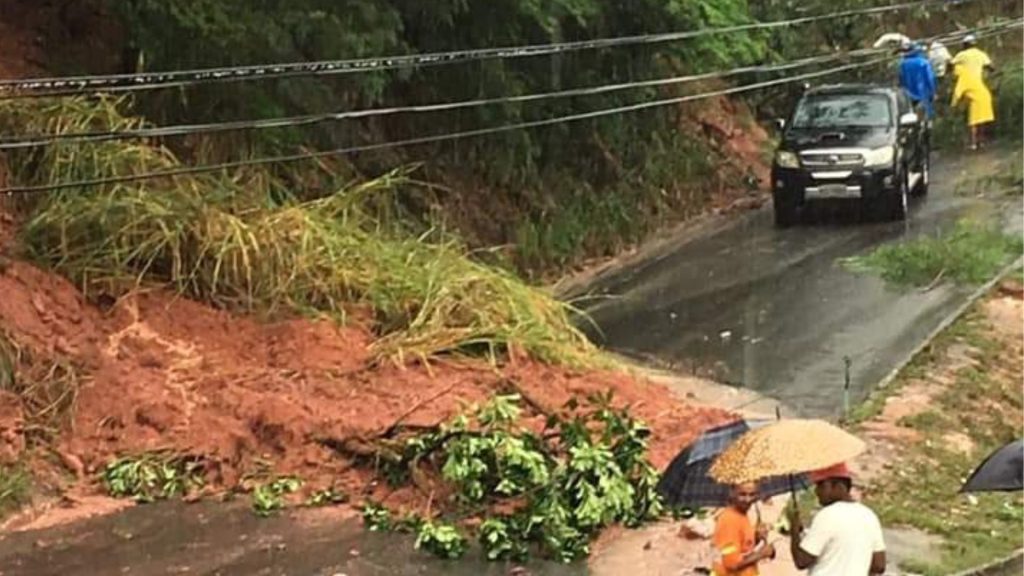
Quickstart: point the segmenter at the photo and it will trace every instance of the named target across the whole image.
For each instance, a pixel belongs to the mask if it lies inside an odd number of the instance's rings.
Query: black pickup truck
[[[879,215],[888,220],[904,220],[908,213],[908,197],[913,194],[926,194],[929,182],[930,150],[927,124],[915,111],[908,97],[897,87],[845,84],[812,88],[804,93],[789,121],[780,121],[782,137],[773,162],[772,186],[775,221],[779,227],[795,224],[803,207],[819,202],[836,202],[867,208],[866,212]]]

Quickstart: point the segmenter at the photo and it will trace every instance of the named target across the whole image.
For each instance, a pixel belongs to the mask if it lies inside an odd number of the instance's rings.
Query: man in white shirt
[[[794,506],[790,515],[791,538],[791,551],[796,567],[801,570],[808,569],[811,576],[860,576],[884,574],[886,566],[885,546],[880,522],[874,512],[851,497],[852,475],[844,463],[811,473],[809,478],[815,485],[815,491],[822,508],[815,516],[809,529],[804,533],[798,510]]]

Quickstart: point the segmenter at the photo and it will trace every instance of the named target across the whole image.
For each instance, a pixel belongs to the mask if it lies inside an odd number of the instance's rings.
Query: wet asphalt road
[[[358,520],[340,520],[332,510],[297,511],[266,519],[259,518],[242,502],[231,505],[213,502],[190,504],[168,502],[131,508],[123,512],[42,531],[0,535],[0,576],[328,576],[506,576],[574,576],[586,573],[582,565],[567,566],[554,563],[531,562],[528,572],[513,572],[514,566],[486,561],[473,551],[458,563],[439,560],[414,549],[411,537],[367,532]]]
[[[783,230],[773,227],[771,209],[757,211],[662,254],[598,279],[586,290],[589,314],[599,329],[585,328],[596,342],[616,352],[681,371],[699,373],[776,398],[797,414],[816,417],[840,416],[844,405],[845,357],[850,358],[850,401],[861,400],[974,290],[942,284],[928,291],[893,288],[870,274],[854,274],[839,264],[838,259],[865,254],[877,246],[947,229],[964,216],[999,220],[1008,230],[1021,230],[1022,209],[1019,198],[1009,200],[1005,194],[970,198],[963,193],[965,179],[991,173],[995,165],[1018,152],[1006,150],[954,157],[934,155],[931,194],[912,203],[912,215],[906,223],[862,223],[841,213],[820,213],[801,226]]]

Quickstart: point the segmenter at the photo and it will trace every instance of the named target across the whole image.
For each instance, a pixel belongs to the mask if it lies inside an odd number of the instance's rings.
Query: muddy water
[[[501,576],[512,573],[537,576],[586,574],[585,567],[533,562],[522,573],[509,564],[486,562],[476,554],[456,563],[438,560],[414,550],[412,541],[405,537],[365,532],[358,519],[339,519],[337,511],[324,510],[299,512],[260,520],[244,505],[169,503],[135,507],[117,515],[110,515],[44,531],[0,535],[0,576],[109,576],[118,575],[301,576],[441,576]]]

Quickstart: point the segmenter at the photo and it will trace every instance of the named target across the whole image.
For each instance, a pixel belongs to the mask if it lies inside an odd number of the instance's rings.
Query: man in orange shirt
[[[730,505],[721,512],[717,520],[713,538],[716,560],[713,566],[714,576],[758,576],[757,566],[760,562],[774,558],[775,550],[771,544],[758,545],[766,541],[767,528],[759,524],[756,530],[748,516],[749,509],[758,499],[759,491],[757,483],[747,483],[735,486],[732,492]]]

